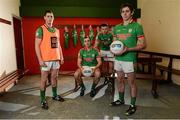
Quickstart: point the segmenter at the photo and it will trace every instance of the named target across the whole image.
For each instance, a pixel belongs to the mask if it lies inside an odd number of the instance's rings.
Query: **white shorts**
[[[104,60],[105,61],[114,61],[114,53],[113,55],[110,51],[100,50],[100,53]]]
[[[42,66],[44,67],[41,67],[41,70],[44,71],[50,71],[52,69],[59,69],[60,67],[59,61],[47,61],[49,62],[44,62],[46,65],[46,67]]]
[[[114,65],[114,69],[117,71],[123,71],[125,73],[129,73],[134,72],[134,63],[132,62],[125,61],[121,61],[115,60]]]

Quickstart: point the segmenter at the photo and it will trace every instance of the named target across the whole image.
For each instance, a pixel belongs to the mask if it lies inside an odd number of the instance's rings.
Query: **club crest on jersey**
[[[121,32],[121,30],[117,30],[117,32]]]
[[[92,58],[85,58],[84,60],[88,62],[92,62]]]
[[[128,32],[131,33],[132,31],[132,29],[129,29]]]
[[[92,54],[92,57],[95,57],[95,54]]]

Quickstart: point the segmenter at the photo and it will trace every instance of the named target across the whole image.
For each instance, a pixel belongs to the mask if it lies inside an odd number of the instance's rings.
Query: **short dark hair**
[[[100,29],[102,27],[108,27],[108,24],[104,23],[100,25]]]
[[[128,7],[130,9],[131,13],[135,10],[134,9],[132,5],[128,3],[124,3],[126,4],[122,4],[120,8],[120,13],[121,13],[123,8]]]
[[[51,10],[46,10],[44,13],[44,15],[45,17],[47,13],[52,13],[53,15],[53,11]]]

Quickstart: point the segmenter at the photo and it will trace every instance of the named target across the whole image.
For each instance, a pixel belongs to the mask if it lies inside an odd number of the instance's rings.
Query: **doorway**
[[[15,42],[16,54],[17,68],[18,69],[22,69],[23,71],[24,67],[24,52],[23,48],[22,35],[22,31],[21,18],[20,18],[13,16],[13,22],[14,34]]]

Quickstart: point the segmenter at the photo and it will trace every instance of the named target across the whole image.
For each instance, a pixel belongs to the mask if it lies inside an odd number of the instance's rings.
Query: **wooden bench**
[[[172,67],[173,63],[173,60],[177,59],[175,60],[180,60],[180,55],[167,54],[163,53],[153,52],[143,51],[139,51],[140,54],[143,54],[148,55],[153,57],[156,56],[166,58],[170,59],[169,60],[169,62],[167,67],[162,65],[158,65],[157,63],[156,68],[160,70],[162,76],[164,72],[167,72],[167,78],[166,82],[172,82],[172,74],[180,75],[180,70],[175,69]]]
[[[12,86],[17,84],[18,80],[24,76],[24,74],[28,72],[28,70],[16,70],[8,74],[3,77],[0,78],[0,93],[6,92],[9,86],[10,88],[11,84]]]
[[[170,67],[168,67],[161,65],[156,65],[157,69],[159,69],[162,77],[165,71],[166,72],[168,73],[167,80],[170,81],[172,80],[172,74],[180,75],[180,70],[175,69]]]

